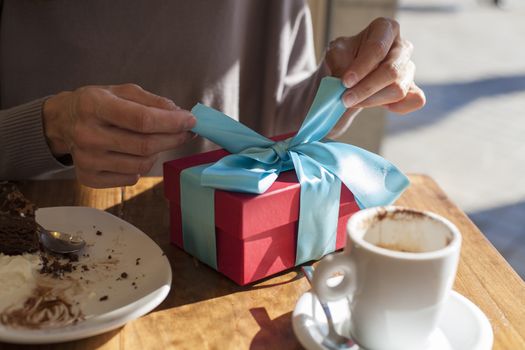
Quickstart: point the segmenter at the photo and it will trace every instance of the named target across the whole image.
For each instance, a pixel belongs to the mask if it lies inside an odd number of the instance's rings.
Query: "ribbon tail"
[[[316,94],[306,117],[298,132],[291,142],[291,147],[301,144],[314,142],[323,139],[334,127],[346,110],[341,98],[346,89],[340,79],[332,77],[326,77],[321,80],[319,88]]]
[[[293,152],[290,152],[301,187],[300,202],[300,211],[298,227],[297,247],[296,256],[296,266],[310,260],[319,259],[325,255],[335,250],[340,199],[341,183],[337,177],[327,171],[315,160],[307,156]]]
[[[382,157],[373,153],[352,145],[335,142],[320,143],[322,142],[316,142],[298,146],[293,150],[318,160],[326,169],[337,176],[353,194],[360,207],[365,208],[387,205],[393,203],[403,192],[409,186],[409,180],[399,169]]]

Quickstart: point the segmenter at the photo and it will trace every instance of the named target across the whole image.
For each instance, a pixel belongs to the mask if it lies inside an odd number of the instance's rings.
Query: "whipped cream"
[[[73,294],[81,289],[76,279],[69,276],[65,277],[61,274],[59,279],[48,276],[43,276],[40,270],[45,265],[41,254],[27,254],[15,256],[9,256],[0,253],[0,324],[7,325],[14,328],[34,329],[60,327],[75,323],[84,319],[79,302],[73,302],[74,298]],[[53,266],[62,266],[58,260],[47,257],[46,261]]]
[[[40,256],[33,254],[28,254],[11,256],[0,253],[0,313],[6,308],[12,305],[22,303],[31,296],[37,285],[36,279],[41,261]]]

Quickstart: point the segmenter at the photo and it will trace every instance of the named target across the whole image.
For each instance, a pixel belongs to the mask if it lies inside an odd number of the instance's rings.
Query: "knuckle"
[[[96,88],[89,86],[87,87],[83,87],[77,90],[76,89],[75,110],[77,116],[83,116],[94,112],[94,100],[96,97]]]
[[[391,27],[394,31],[395,32],[399,32],[400,26],[399,22],[393,19],[388,19],[388,22]]]
[[[171,107],[172,103],[169,99],[161,96],[155,95],[153,95],[153,101],[156,106]]]
[[[388,62],[390,63],[386,63],[383,65],[383,69],[390,80],[391,81],[396,81],[401,78],[401,68],[399,64],[395,62]]]
[[[386,55],[388,51],[388,48],[386,42],[382,40],[374,40],[369,42],[369,46],[372,54],[374,58],[378,60],[382,60]]]
[[[140,133],[145,133],[149,132],[152,128],[153,119],[152,119],[151,115],[147,112],[145,108],[141,108],[137,115],[137,131],[142,132]]]
[[[137,84],[133,83],[126,83],[121,86],[126,90],[131,91],[141,91],[142,89],[142,87]]]
[[[149,156],[153,154],[154,152],[154,145],[152,140],[148,137],[145,137],[140,141],[139,146],[139,154],[142,156]]]
[[[397,100],[401,100],[402,99],[406,96],[407,92],[403,85],[397,82],[393,84],[392,84],[390,88],[391,89],[392,97]]]

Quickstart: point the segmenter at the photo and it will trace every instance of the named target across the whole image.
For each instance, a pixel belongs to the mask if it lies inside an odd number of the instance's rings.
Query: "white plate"
[[[132,225],[106,212],[88,207],[53,207],[39,209],[36,213],[37,221],[45,228],[80,234],[87,242],[85,250],[80,256],[79,264],[88,266],[88,271],[78,268],[70,277],[79,279],[84,285],[82,293],[76,299],[81,302],[85,319],[76,324],[59,328],[31,330],[10,328],[0,325],[0,341],[27,344],[61,342],[88,337],[115,329],[151,311],[165,299],[170,289],[172,276],[170,265],[168,260],[158,245],[144,233]],[[124,271],[128,274],[126,278],[119,278]],[[108,300],[99,300],[106,295]]]
[[[429,347],[424,350],[487,350],[492,349],[493,339],[492,327],[484,313],[474,304],[459,293],[452,291],[447,302],[437,330],[432,334]],[[327,321],[317,297],[309,291],[301,296],[294,309],[292,322],[294,331],[299,341],[308,350],[322,350],[326,349],[321,343],[324,336],[328,334]],[[349,334],[349,313],[348,302],[345,298],[328,304],[332,313],[336,330],[341,334]],[[351,350],[360,349],[356,344]]]

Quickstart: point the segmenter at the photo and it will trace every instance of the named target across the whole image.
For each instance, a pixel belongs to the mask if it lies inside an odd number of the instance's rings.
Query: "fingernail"
[[[351,107],[357,103],[357,96],[352,92],[350,92],[343,96],[343,102],[346,108],[350,108]]]
[[[192,116],[188,119],[187,119],[184,125],[186,130],[190,130],[195,126],[196,122],[196,118]]]
[[[354,86],[357,82],[357,78],[358,80],[356,73],[352,72],[351,72],[347,74],[346,73],[345,79],[344,77],[343,83],[346,88],[350,88]]]

